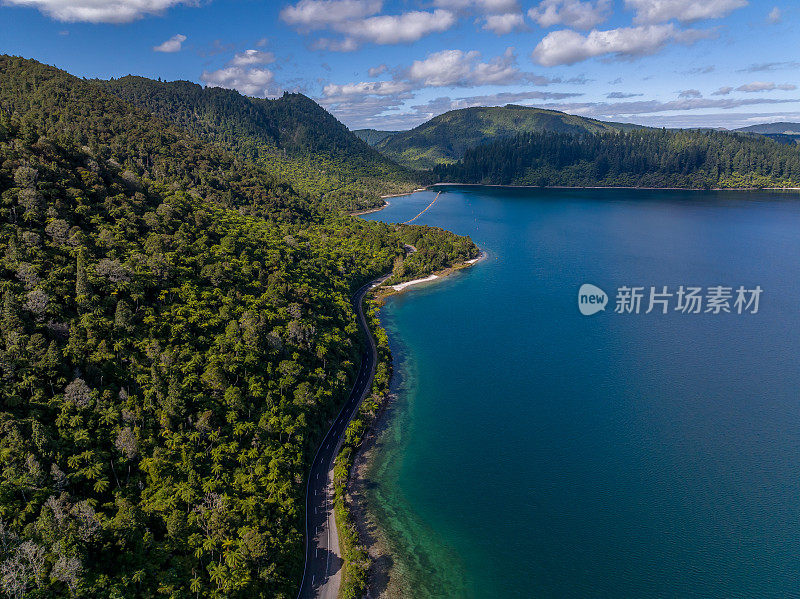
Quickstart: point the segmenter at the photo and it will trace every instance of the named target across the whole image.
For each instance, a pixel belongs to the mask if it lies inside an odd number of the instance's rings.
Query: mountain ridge
[[[416,175],[397,165],[362,141],[333,116],[306,95],[288,92],[276,99],[253,98],[228,89],[202,86],[188,81],[162,82],[138,76],[129,75],[118,79],[92,81],[123,100],[176,124],[197,136],[214,141],[269,170],[277,177],[285,179],[302,192],[321,196],[339,208],[351,211],[381,205],[380,195],[409,191],[418,184]]]
[[[453,110],[437,116],[410,130],[399,132],[377,143],[375,147],[388,157],[409,168],[430,169],[436,165],[453,163],[462,158],[466,151],[479,145],[521,133],[545,131],[560,133],[597,133],[607,131],[622,131],[647,127],[638,125],[602,121],[546,109],[511,104],[501,107],[478,107]]]

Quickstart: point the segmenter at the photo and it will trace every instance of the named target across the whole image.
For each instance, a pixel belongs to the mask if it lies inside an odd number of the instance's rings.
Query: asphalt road
[[[387,275],[364,285],[351,298],[360,328],[369,342],[363,355],[355,384],[346,403],[324,438],[312,463],[306,493],[305,566],[298,599],[318,598],[336,599],[340,585],[343,563],[339,549],[338,537],[333,509],[333,472],[334,460],[340,448],[344,432],[364,398],[370,391],[376,367],[377,353],[375,341],[367,326],[362,303],[366,292],[386,279]]]

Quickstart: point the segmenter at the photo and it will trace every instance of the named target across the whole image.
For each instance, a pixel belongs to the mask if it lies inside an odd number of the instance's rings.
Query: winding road
[[[363,310],[363,299],[366,293],[387,279],[386,275],[366,284],[356,291],[352,298],[352,304],[361,330],[368,341],[363,355],[355,384],[345,404],[324,438],[312,463],[306,493],[305,566],[298,599],[318,598],[336,599],[339,590],[343,565],[333,509],[333,473],[334,461],[341,445],[344,433],[351,419],[370,390],[377,362],[377,350],[375,341],[367,326]]]

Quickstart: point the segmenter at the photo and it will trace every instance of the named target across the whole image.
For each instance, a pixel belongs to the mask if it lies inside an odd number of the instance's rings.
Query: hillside
[[[357,130],[352,130],[353,134],[370,146],[375,146],[380,142],[398,133],[398,131],[385,131],[373,129],[361,129]]]
[[[800,123],[784,122],[778,122],[774,123],[769,123],[747,126],[735,130],[737,131],[762,134],[779,134],[800,135]]]
[[[324,109],[302,94],[285,94],[280,98],[272,100],[244,96],[233,90],[201,86],[187,81],[163,82],[135,76],[128,76],[115,80],[94,82],[127,102],[176,124],[195,135],[217,142],[247,159],[255,162],[278,178],[288,181],[298,191],[323,197],[330,204],[348,211],[380,205],[380,195],[408,190],[414,188],[415,176],[386,158],[359,139]]]
[[[504,107],[491,107],[469,108],[451,111],[438,116],[409,131],[400,132],[378,143],[377,149],[400,164],[417,169],[429,169],[438,164],[452,163],[460,159],[468,149],[488,142],[526,132],[589,133],[635,129],[639,126],[599,121],[555,111],[529,107],[508,105]]]
[[[95,85],[34,61],[0,55],[0,322],[0,560],[3,592],[12,597],[295,597],[302,568],[304,480],[319,438],[351,386],[361,344],[348,296],[357,285],[391,268],[410,233],[420,237],[421,273],[469,256],[476,251],[470,240],[428,227],[395,227],[339,215],[246,160],[133,107]]]
[[[528,133],[476,147],[467,151],[463,159],[454,164],[437,166],[432,173],[437,181],[444,182],[547,186],[620,186],[643,187],[718,188],[784,187],[800,187],[800,154],[795,147],[776,143],[763,136],[704,130],[639,130],[581,135],[558,133]]]

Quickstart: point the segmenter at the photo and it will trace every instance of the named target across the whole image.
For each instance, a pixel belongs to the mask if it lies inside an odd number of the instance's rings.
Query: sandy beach
[[[390,286],[396,291],[401,291],[406,288],[410,286],[431,281],[439,278],[439,276],[435,274],[432,274],[427,277],[413,280]]]

